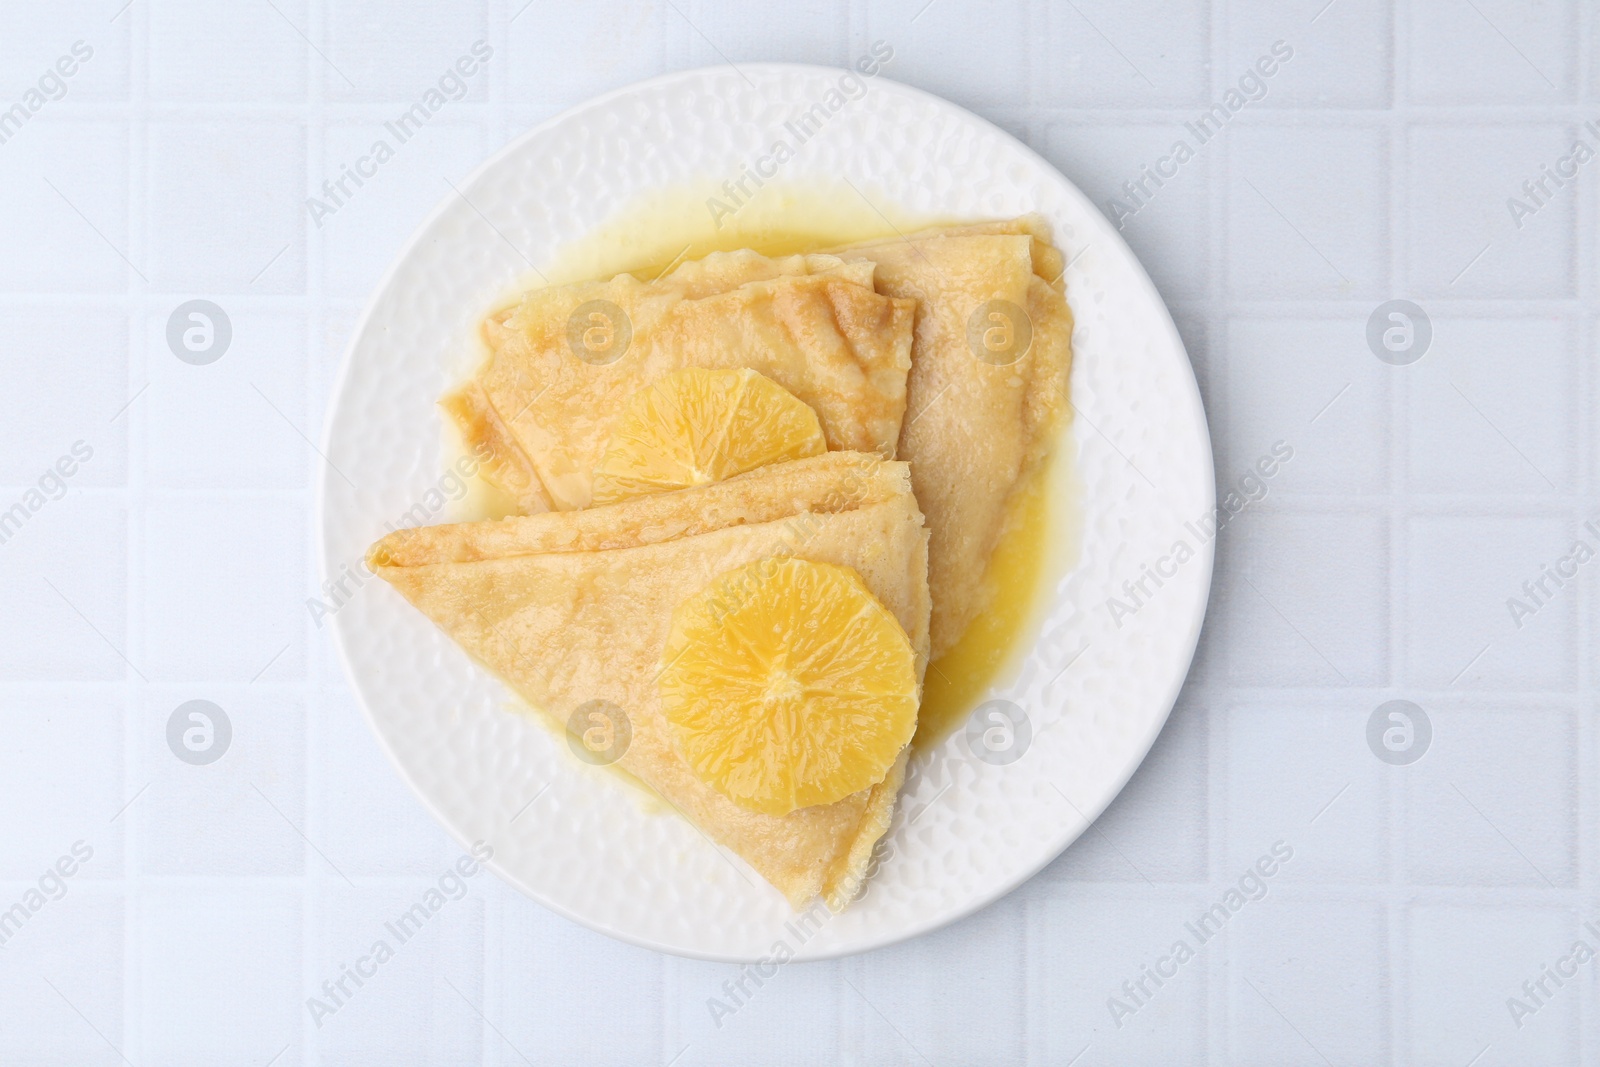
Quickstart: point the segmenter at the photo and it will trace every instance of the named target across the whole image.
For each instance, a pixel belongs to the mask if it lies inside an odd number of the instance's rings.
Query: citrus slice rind
[[[816,413],[786,389],[755,371],[688,368],[665,375],[630,398],[593,478],[593,504],[605,504],[636,496],[706,484],[773,463],[806,458],[826,451],[826,442]]]
[[[657,687],[678,752],[701,779],[742,808],[774,815],[836,801],[880,782],[915,731],[918,703],[915,654],[903,628],[852,569],[793,558],[763,560],[730,571],[681,604],[674,614]]]

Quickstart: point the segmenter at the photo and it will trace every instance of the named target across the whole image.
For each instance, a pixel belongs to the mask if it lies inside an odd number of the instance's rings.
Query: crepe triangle
[[[904,772],[905,750],[881,782],[836,802],[772,817],[738,807],[699,779],[674,749],[655,688],[674,608],[720,575],[753,561],[790,556],[853,568],[912,640],[919,683],[928,660],[927,536],[905,464],[871,454],[833,452],[750,472],[723,482],[585,510],[397,531],[372,546],[367,564],[475,658],[535,707],[565,722],[573,710],[598,700],[623,710],[632,736],[617,764],[661,795],[714,841],[736,852],[799,908],[820,893],[835,911],[856,895],[876,840],[887,830]]]
[[[930,531],[929,581],[932,593],[931,654],[935,660],[951,648],[984,606],[989,593],[983,580],[987,564],[1006,527],[1015,496],[1042,465],[1068,407],[1067,387],[1073,319],[1062,291],[1063,262],[1041,217],[1027,216],[1013,220],[943,228],[843,249],[837,254],[848,262],[871,261],[875,266],[875,285],[882,294],[918,302],[905,416],[895,455],[910,464],[913,485]],[[1013,343],[992,353],[983,347],[990,333]],[[1020,310],[1007,322],[1005,306]]]
[[[817,254],[771,258],[747,251],[713,253],[651,282],[624,273],[608,281],[545,288],[527,293],[513,309],[491,315],[482,326],[490,357],[471,379],[442,402],[472,451],[488,455],[482,474],[514,499],[521,513],[584,508],[592,500],[592,477],[628,399],[666,374],[685,367],[755,369],[780,385],[817,411],[829,449],[873,451],[892,457],[904,415],[914,309],[910,301],[879,295],[872,286],[873,264]]]

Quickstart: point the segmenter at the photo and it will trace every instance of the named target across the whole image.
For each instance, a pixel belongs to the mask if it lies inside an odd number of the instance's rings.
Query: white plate
[[[1047,619],[1014,684],[989,694],[1023,708],[1031,738],[1008,765],[977,760],[962,730],[916,761],[868,892],[849,909],[801,937],[780,894],[677,816],[650,812],[631,789],[577,762],[543,725],[510,711],[511,697],[384,583],[370,579],[332,618],[341,654],[373,728],[405,779],[457,839],[492,843],[494,871],[538,902],[589,927],[637,944],[701,959],[752,961],[783,940],[799,958],[825,958],[891,944],[961,918],[1018,886],[1073,842],[1125,784],[1161,729],[1188,669],[1209,592],[1213,546],[1201,531],[1215,503],[1209,439],[1193,371],[1166,308],[1127,246],[1086,197],[1024,145],[962,108],[878,76],[863,97],[847,102],[783,169],[787,182],[847,179],[867,197],[918,214],[983,220],[1041,211],[1071,263],[1065,281],[1075,317],[1071,441],[1082,508],[1079,560],[1054,593]],[[676,73],[611,93],[557,117],[514,141],[450,193],[409,242],[376,291],[348,351],[326,431],[320,519],[324,579],[356,569],[367,546],[394,524],[445,521],[446,511],[431,508],[442,473],[438,397],[456,368],[450,355],[495,294],[631,201],[664,186],[702,182],[709,191],[772,144],[774,132],[837,87],[843,71],[807,66],[754,64]],[[1159,564],[1184,539],[1195,554],[1158,587],[1142,568]],[[1108,597],[1134,606],[1122,584],[1145,580],[1138,610],[1113,620]]]

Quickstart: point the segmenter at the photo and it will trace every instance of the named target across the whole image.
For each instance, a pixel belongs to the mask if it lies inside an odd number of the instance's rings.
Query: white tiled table
[[[147,0],[25,4],[0,9],[0,109],[11,105],[81,39],[94,54],[0,149],[0,512],[82,440],[93,456],[0,547],[0,910],[12,906],[79,840],[94,854],[0,949],[0,1063],[13,1064],[683,1063],[1424,1064],[1600,1063],[1600,962],[1588,962],[1517,1023],[1506,1005],[1600,921],[1594,704],[1595,562],[1517,626],[1506,601],[1560,557],[1600,508],[1595,458],[1596,160],[1517,227],[1506,203],[1600,118],[1600,18],[1578,1],[1142,0],[585,4]],[[840,962],[791,967],[719,1030],[705,1007],[735,969],[658,956],[585,932],[482,876],[320,1027],[305,1004],[457,857],[378,752],[304,599],[313,594],[311,491],[329,382],[360,303],[411,228],[454,181],[518,131],[597,92],[665,71],[746,58],[845,64],[879,38],[895,48],[885,75],[938,92],[1017,132],[1103,205],[1281,39],[1294,56],[1125,226],[1182,328],[1207,398],[1222,483],[1233,484],[1280,439],[1295,456],[1221,538],[1212,610],[1191,682],[1149,760],[1093,831],[1030,884],[967,922],[912,943]],[[495,50],[484,72],[335,215],[313,224],[304,201],[479,38]],[[1278,840],[1294,857],[1119,1028],[1109,1006]],[[225,707],[235,734],[224,761],[194,768],[168,751],[167,716],[193,698]],[[1422,304],[1434,337],[1420,363],[1392,367],[1367,350],[1367,316],[1391,297]],[[224,307],[235,337],[221,361],[192,367],[167,350],[167,316],[196,296]],[[1391,767],[1368,750],[1367,717],[1391,698],[1425,707],[1434,737],[1420,762]]]

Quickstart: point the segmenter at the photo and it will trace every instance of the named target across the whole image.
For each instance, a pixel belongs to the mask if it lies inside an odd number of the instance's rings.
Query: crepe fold
[[[930,531],[929,580],[932,593],[931,654],[935,660],[952,648],[991,595],[983,580],[989,559],[1005,531],[1015,497],[1047,457],[1066,410],[1073,319],[1062,291],[1063,257],[1050,243],[1043,218],[1027,216],[1009,221],[942,228],[837,251],[848,262],[871,261],[877,290],[894,298],[915,300],[917,308],[905,420],[896,455],[910,464],[913,486]]]
[[[904,750],[880,783],[838,801],[774,817],[740,808],[699,779],[675,749],[655,688],[674,609],[718,576],[750,562],[788,556],[853,568],[904,629],[915,651],[919,684],[927,664],[930,606],[927,578],[927,537],[906,464],[856,452],[834,452],[759,469],[726,481],[585,510],[397,531],[372,546],[367,564],[476,659],[536,708],[565,722],[574,710],[597,700],[623,710],[632,736],[617,765],[653,789],[712,839],[737,853],[799,908],[820,894],[835,911],[847,904],[861,885],[874,844],[887,828],[906,767]]]
[[[510,495],[523,513],[584,508],[592,501],[592,475],[618,423],[626,400],[670,371],[688,367],[753,369],[767,376],[817,411],[829,449],[878,452],[892,458],[904,416],[914,311],[913,303],[874,291],[871,263],[818,254],[772,258],[742,251],[710,254],[651,282],[624,273],[608,281],[546,288],[527,293],[518,305],[485,320],[482,335],[491,355],[469,381],[442,401],[470,449],[488,457],[482,475]]]

